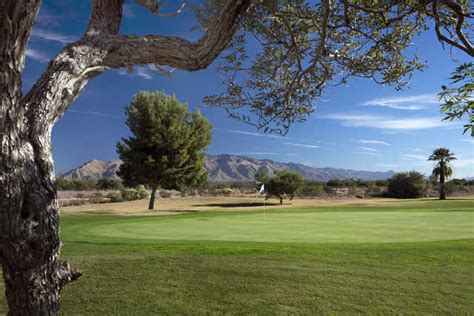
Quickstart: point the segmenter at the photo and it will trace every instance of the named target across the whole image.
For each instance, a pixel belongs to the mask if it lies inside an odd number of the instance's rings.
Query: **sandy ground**
[[[263,208],[263,198],[231,197],[189,197],[183,198],[179,198],[175,198],[157,199],[155,203],[155,211],[150,211],[147,209],[148,205],[148,200],[144,200],[115,203],[91,204],[75,206],[62,207],[60,211],[64,214],[83,213],[105,214],[128,215],[166,215],[179,214],[185,212],[205,211],[214,210],[224,211],[247,210],[249,211]],[[411,200],[381,199],[349,199],[299,199],[291,201],[285,200],[281,207],[276,199],[270,199],[265,202],[267,207],[272,209],[282,207],[288,208],[348,205],[372,205],[409,203]]]

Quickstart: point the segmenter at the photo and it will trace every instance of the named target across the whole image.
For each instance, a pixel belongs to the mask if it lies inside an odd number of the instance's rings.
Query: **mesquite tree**
[[[304,178],[297,172],[281,169],[283,170],[275,170],[274,172],[275,176],[273,177],[268,176],[267,171],[259,172],[255,175],[255,179],[260,183],[264,185],[264,189],[267,197],[273,196],[279,199],[280,204],[283,204],[283,199],[286,197],[291,201],[296,195],[303,185],[304,183]]]
[[[2,265],[10,314],[58,314],[61,288],[67,283],[78,278],[82,274],[60,260],[59,211],[54,185],[54,169],[51,154],[51,130],[88,82],[108,69],[153,64],[158,69],[169,67],[186,71],[195,71],[205,68],[219,56],[225,48],[229,48],[220,68],[227,76],[225,93],[207,98],[210,105],[225,105],[232,116],[251,122],[247,114],[237,113],[243,108],[257,116],[256,126],[284,132],[292,122],[302,120],[313,110],[313,101],[320,96],[325,86],[345,82],[349,76],[365,77],[401,88],[414,69],[424,68],[416,57],[403,55],[413,36],[432,25],[440,40],[474,57],[474,50],[466,35],[471,31],[472,5],[470,0],[368,1],[336,0],[309,1],[255,0],[208,0],[195,7],[196,17],[204,27],[202,37],[195,43],[179,37],[156,35],[135,36],[119,34],[124,0],[92,0],[91,12],[87,28],[80,39],[67,45],[51,61],[34,86],[24,95],[21,89],[26,47],[42,0],[1,0],[0,5],[0,258]],[[158,16],[163,15],[163,0],[135,0]],[[250,39],[255,45],[254,50],[248,52],[244,43]],[[184,10],[182,5],[176,13]]]

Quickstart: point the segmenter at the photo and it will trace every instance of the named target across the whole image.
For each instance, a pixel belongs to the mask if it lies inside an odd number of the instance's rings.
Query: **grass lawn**
[[[265,220],[261,207],[227,207],[223,201],[181,204],[176,209],[200,211],[172,216],[129,216],[86,214],[74,211],[62,215],[62,235],[65,243],[62,256],[85,273],[80,280],[67,286],[63,292],[62,314],[89,314],[106,315],[129,314],[303,314],[326,313],[418,314],[425,313],[472,314],[474,307],[474,199],[455,199],[446,201],[427,200],[338,203],[296,202],[294,206],[268,207]],[[82,212],[101,213],[97,206],[81,206]],[[107,213],[114,213],[114,205],[106,205]],[[0,302],[0,312],[6,311],[4,298]],[[133,207],[127,204],[127,211]]]

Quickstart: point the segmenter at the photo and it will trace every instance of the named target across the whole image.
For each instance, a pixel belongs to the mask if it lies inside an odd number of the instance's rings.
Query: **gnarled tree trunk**
[[[49,134],[32,135],[29,124],[28,110],[21,101],[21,74],[24,63],[24,51],[34,19],[38,11],[40,1],[5,1],[0,4],[0,52],[1,56],[0,73],[0,259],[2,266],[10,315],[23,315],[56,314],[59,307],[59,291],[66,282],[78,277],[79,273],[70,268],[68,264],[59,261],[60,242],[58,220],[58,205],[56,201],[56,193],[52,185],[53,171],[51,162]]]
[[[59,310],[61,290],[65,284],[78,278],[81,274],[59,259],[61,245],[59,231],[59,211],[54,184],[55,179],[50,144],[52,127],[62,116],[71,102],[75,99],[90,80],[107,69],[149,64],[167,65],[183,70],[194,71],[207,67],[224,49],[232,37],[242,17],[252,0],[227,0],[204,36],[197,43],[178,38],[157,35],[139,36],[117,36],[121,24],[123,0],[93,0],[92,12],[87,30],[81,39],[66,46],[49,64],[47,69],[29,92],[23,97],[21,90],[21,74],[24,67],[25,49],[42,0],[1,0],[0,5],[0,261],[2,266],[10,315],[56,315]]]

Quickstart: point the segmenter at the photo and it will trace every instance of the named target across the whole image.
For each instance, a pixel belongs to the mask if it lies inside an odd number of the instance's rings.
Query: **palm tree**
[[[456,159],[453,153],[448,149],[443,147],[435,149],[428,159],[430,161],[435,161],[436,163],[432,172],[432,175],[437,179],[439,178],[440,185],[439,196],[440,200],[446,200],[445,183],[446,178],[452,175],[452,169],[449,162]]]

